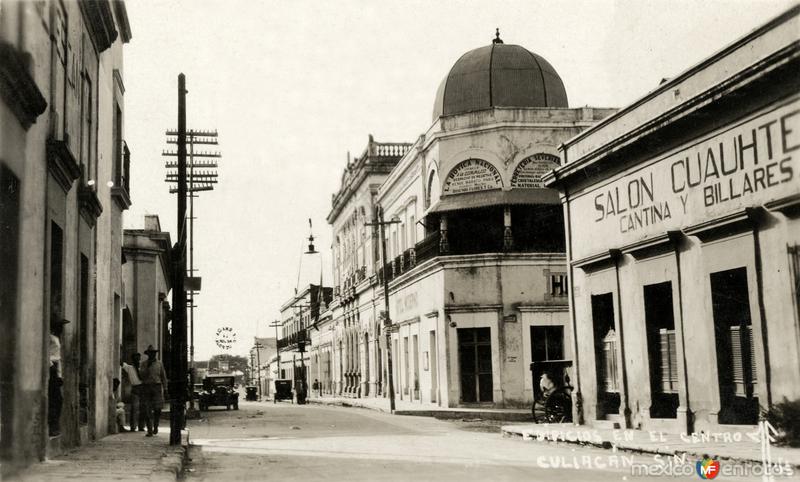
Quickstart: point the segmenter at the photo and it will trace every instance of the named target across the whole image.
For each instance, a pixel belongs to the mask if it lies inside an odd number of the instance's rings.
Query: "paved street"
[[[587,480],[631,480],[630,467],[599,468],[617,463],[625,465],[623,458],[640,462],[653,461],[651,456],[615,453],[600,449],[529,442],[501,437],[494,423],[442,421],[426,417],[396,416],[364,409],[263,402],[241,402],[239,412],[220,408],[204,413],[204,419],[190,423],[192,446],[185,474],[187,481],[243,480],[460,480]],[[560,468],[566,465],[573,466],[577,463],[581,468]]]

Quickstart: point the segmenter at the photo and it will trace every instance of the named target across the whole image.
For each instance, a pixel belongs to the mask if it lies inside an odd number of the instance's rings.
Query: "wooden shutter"
[[[754,344],[754,340],[752,334],[752,325],[734,325],[730,327],[730,341],[731,351],[730,362],[734,394],[737,396],[750,398],[754,395],[757,377],[756,376],[756,365]]]
[[[617,349],[617,339],[615,331],[612,328],[603,339],[603,360],[601,361],[603,365],[603,383],[606,393],[615,393],[619,391],[618,385],[616,353]]]
[[[675,330],[659,329],[659,336],[660,364],[660,386],[662,393],[677,393],[678,379],[678,369],[676,346]]]

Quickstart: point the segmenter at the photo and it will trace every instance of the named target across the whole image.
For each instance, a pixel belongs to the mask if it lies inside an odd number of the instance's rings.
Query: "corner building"
[[[479,404],[500,407],[529,406],[534,394],[529,362],[571,358],[563,219],[557,192],[542,185],[542,174],[560,165],[557,146],[614,111],[607,109],[569,108],[565,88],[554,68],[545,59],[520,46],[505,44],[498,38],[490,45],[467,52],[452,66],[435,96],[432,125],[412,145],[392,144],[397,160],[379,184],[363,184],[354,191],[347,182],[336,195],[329,220],[334,226],[334,301],[330,309],[334,338],[334,366],[333,393],[355,396],[387,396],[387,348],[391,349],[396,398],[409,402],[451,407]],[[395,221],[386,227],[387,260],[381,264],[378,231],[363,224],[377,220],[376,206],[383,207],[385,221]],[[389,283],[391,324],[384,324],[383,283]],[[336,204],[350,192],[362,192],[363,204]],[[349,220],[348,228],[339,228],[343,215]],[[336,364],[344,367],[337,375]],[[388,330],[391,346],[386,345]]]
[[[691,68],[562,146],[564,165],[546,177],[547,185],[560,189],[567,225],[572,317],[578,361],[575,380],[578,416],[587,423],[679,432],[724,431],[757,423],[760,410],[782,400],[800,398],[800,314],[798,310],[798,241],[800,237],[800,84],[799,7],[795,7]]]

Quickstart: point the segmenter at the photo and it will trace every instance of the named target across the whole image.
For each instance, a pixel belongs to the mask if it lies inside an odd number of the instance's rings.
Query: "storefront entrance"
[[[746,267],[710,274],[711,285],[720,400],[719,424],[756,424],[758,420],[758,406],[755,348],[751,319]]]
[[[458,329],[459,362],[461,385],[461,403],[493,402],[493,392],[491,340],[490,328],[474,328],[470,329]]]
[[[597,419],[604,420],[608,414],[619,414],[620,403],[619,382],[617,360],[617,335],[615,331],[613,297],[612,293],[591,296],[597,385]]]

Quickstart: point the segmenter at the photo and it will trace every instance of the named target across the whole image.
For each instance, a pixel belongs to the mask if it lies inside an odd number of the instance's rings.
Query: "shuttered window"
[[[747,397],[752,397],[755,391],[757,379],[756,374],[756,365],[754,345],[752,329],[752,325],[736,325],[730,327],[730,364],[732,372],[732,380],[734,387],[734,392],[736,396]]]
[[[602,340],[603,346],[601,365],[602,367],[602,382],[606,393],[615,393],[619,392],[617,371],[617,336],[615,330],[611,329]]]
[[[662,393],[677,393],[678,389],[678,367],[676,345],[675,330],[663,329],[659,329],[659,336],[660,362],[660,385]]]

